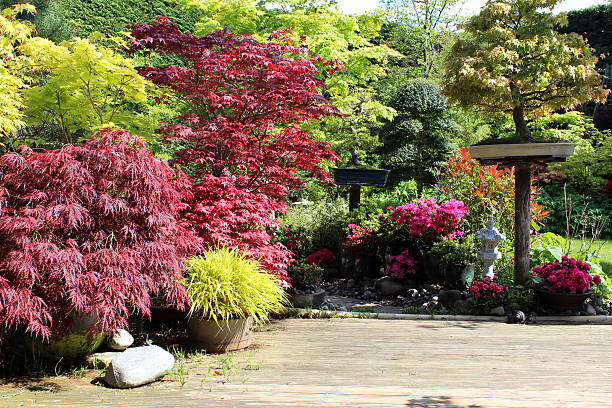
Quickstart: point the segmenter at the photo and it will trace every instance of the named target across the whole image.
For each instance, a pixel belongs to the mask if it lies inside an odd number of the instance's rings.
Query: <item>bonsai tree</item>
[[[480,13],[461,25],[466,34],[454,44],[444,63],[444,95],[466,107],[475,107],[492,114],[504,112],[512,115],[516,130],[523,142],[531,141],[532,137],[526,122],[526,117],[545,115],[559,109],[568,109],[586,101],[605,102],[609,91],[602,88],[602,77],[594,68],[597,59],[583,37],[575,33],[561,34],[554,30],[555,25],[568,25],[565,14],[553,15],[551,11],[560,0],[489,0]]]
[[[502,0],[495,2],[489,0],[479,14],[471,18],[462,26],[466,34],[454,44],[445,62],[444,71],[444,93],[452,100],[466,107],[475,107],[489,113],[507,113],[512,115],[516,131],[523,142],[531,142],[532,136],[526,122],[526,117],[546,115],[555,110],[572,107],[589,100],[604,102],[609,92],[601,87],[602,77],[593,69],[597,59],[583,38],[575,33],[561,34],[554,30],[555,25],[563,25],[567,23],[565,15],[553,16],[551,11],[560,0]],[[515,282],[520,283],[529,278],[529,244],[530,222],[529,214],[531,166],[529,161],[516,164],[515,201]]]

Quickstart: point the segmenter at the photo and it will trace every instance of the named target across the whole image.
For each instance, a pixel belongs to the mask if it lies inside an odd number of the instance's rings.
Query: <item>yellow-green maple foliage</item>
[[[28,55],[38,71],[44,75],[41,83],[23,91],[24,102],[27,107],[25,114],[28,123],[52,122],[60,127],[65,143],[75,143],[75,131],[84,130],[87,137],[91,131],[107,127],[119,127],[138,132],[147,126],[146,122],[132,110],[134,104],[145,102],[147,98],[147,82],[135,69],[130,59],[124,57],[113,50],[95,44],[85,39],[75,39],[57,44],[42,38],[33,38],[22,49]]]
[[[594,69],[597,58],[581,36],[575,33],[561,34],[554,30],[553,26],[567,24],[565,15],[553,15],[552,10],[559,0],[489,0],[479,14],[468,20],[462,27],[465,33],[453,46],[445,62],[444,73],[444,93],[451,99],[467,107],[475,107],[490,113],[504,112],[512,114],[517,130],[524,140],[532,138],[524,117],[544,116],[560,108],[570,108],[587,101],[605,102],[609,91],[601,87],[602,77]]]
[[[29,22],[19,20],[15,17],[21,13],[35,13],[35,8],[28,4],[14,6],[1,11],[0,17],[0,136],[8,136],[14,134],[19,127],[23,125],[22,116],[23,102],[18,90],[26,86],[26,70],[29,63],[28,58],[19,53],[19,48],[31,38],[33,27]]]

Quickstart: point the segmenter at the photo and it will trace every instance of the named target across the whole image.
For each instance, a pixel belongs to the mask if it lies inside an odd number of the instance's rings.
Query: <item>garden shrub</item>
[[[178,26],[165,17],[160,17],[154,24],[133,24],[129,53],[156,53],[179,58],[184,64],[158,67],[147,66],[139,68],[139,73],[157,85],[171,89],[185,104],[187,115],[160,127],[165,139],[180,142],[183,147],[176,152],[175,159],[194,180],[192,207],[185,217],[194,224],[207,246],[220,245],[238,249],[257,260],[271,273],[283,277],[292,253],[279,242],[272,243],[270,230],[279,224],[271,218],[272,212],[286,212],[286,197],[305,183],[303,176],[316,178],[329,183],[328,175],[318,166],[323,162],[333,162],[338,159],[326,143],[312,140],[310,134],[300,126],[339,113],[318,91],[324,86],[321,70],[332,75],[338,67],[332,62],[310,57],[288,39],[289,31],[273,33],[268,42],[260,42],[250,36],[238,36],[227,30],[215,32],[199,38],[179,30]]]
[[[197,236],[188,230],[179,217],[190,183],[180,172],[175,172],[165,163],[154,158],[140,139],[128,132],[104,130],[94,134],[91,140],[78,147],[67,145],[60,149],[35,154],[24,147],[23,154],[7,153],[0,157],[0,330],[11,330],[23,325],[28,333],[47,339],[52,335],[65,333],[70,323],[70,314],[97,314],[96,322],[90,329],[113,333],[116,329],[127,326],[127,316],[132,313],[148,316],[151,295],[163,294],[168,302],[181,307],[187,300],[185,289],[180,283],[184,257],[197,248]]]
[[[514,174],[512,169],[500,169],[495,166],[482,166],[472,159],[466,149],[461,149],[437,171],[439,194],[443,199],[455,199],[463,202],[470,209],[461,227],[465,234],[473,234],[484,228],[489,216],[493,216],[497,228],[506,235],[506,242],[512,242],[514,235]],[[531,213],[532,225],[539,226],[547,216],[546,208],[535,200],[531,201]],[[538,193],[534,185],[532,189],[532,195],[537,197]]]

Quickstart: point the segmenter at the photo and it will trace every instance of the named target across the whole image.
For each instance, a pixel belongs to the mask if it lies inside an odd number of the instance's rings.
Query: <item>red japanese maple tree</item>
[[[190,181],[182,173],[171,169],[166,163],[154,158],[140,139],[126,131],[105,130],[94,134],[91,140],[78,147],[67,145],[60,149],[35,154],[25,148],[23,154],[7,153],[0,157],[0,331],[14,329],[22,325],[32,334],[47,338],[52,334],[61,334],[67,329],[72,314],[96,313],[97,320],[90,330],[101,330],[112,333],[115,329],[126,326],[129,312],[149,315],[150,296],[162,293],[170,303],[181,306],[188,300],[184,287],[180,283],[183,258],[197,249],[199,239],[186,222],[179,220],[179,213],[185,206],[182,199],[189,195]]]
[[[156,84],[170,88],[183,98],[191,112],[175,123],[163,124],[160,130],[166,138],[178,141],[185,147],[176,154],[176,161],[188,170],[194,181],[192,209],[185,216],[194,224],[208,245],[220,244],[237,248],[260,260],[269,272],[283,277],[292,253],[279,243],[273,244],[266,229],[277,224],[271,217],[272,211],[285,211],[285,198],[292,189],[299,188],[304,182],[298,173],[328,181],[328,176],[319,168],[320,162],[338,160],[326,143],[313,141],[301,125],[339,112],[318,92],[323,86],[321,70],[332,73],[338,68],[337,64],[308,56],[307,51],[285,38],[282,31],[274,34],[268,42],[260,42],[250,36],[238,36],[226,29],[198,38],[188,33],[182,33],[172,21],[162,17],[152,24],[133,24],[130,54],[141,50],[173,55],[184,61],[184,66],[141,67],[139,72]]]

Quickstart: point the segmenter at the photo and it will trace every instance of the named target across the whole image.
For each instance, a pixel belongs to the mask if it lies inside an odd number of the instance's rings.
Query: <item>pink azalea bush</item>
[[[412,275],[416,274],[416,267],[417,263],[415,259],[410,255],[408,250],[404,250],[400,255],[394,256],[389,256],[389,264],[386,269],[385,272],[387,275],[398,278],[403,278],[407,275]]]
[[[503,304],[509,291],[508,287],[496,281],[496,278],[485,277],[481,280],[475,280],[470,283],[470,293],[474,300],[474,304],[484,306],[492,307],[499,306]]]
[[[350,231],[346,238],[345,243],[346,248],[355,253],[358,253],[362,255],[374,255],[377,251],[380,243],[377,234],[373,227],[365,227],[355,224],[349,224],[348,227]]]
[[[435,198],[430,198],[426,199],[418,199],[416,203],[409,203],[395,208],[392,213],[390,219],[399,229],[406,229],[411,239],[416,239],[425,242],[433,242],[439,239],[451,239],[463,235],[463,231],[459,230],[459,225],[462,219],[468,214],[468,210],[462,201],[452,199],[446,202],[441,203],[437,203]]]
[[[564,256],[560,261],[554,261],[533,269],[534,277],[539,277],[541,280],[541,287],[546,290],[552,293],[584,293],[591,290],[591,282],[598,286],[601,282],[601,278],[599,275],[591,276],[589,273],[590,266],[578,260]]]

